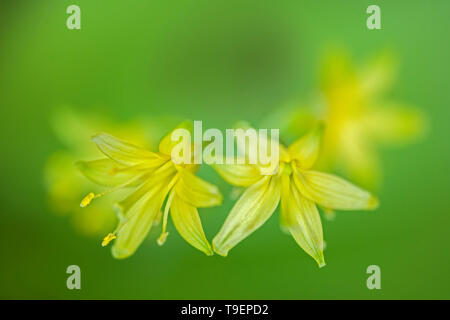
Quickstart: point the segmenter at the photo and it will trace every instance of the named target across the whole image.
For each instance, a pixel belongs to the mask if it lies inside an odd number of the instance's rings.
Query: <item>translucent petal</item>
[[[158,166],[165,162],[168,158],[158,154],[154,153],[125,141],[114,137],[105,133],[101,133],[94,136],[92,139],[97,145],[100,150],[107,156],[113,160],[124,165],[130,166],[145,163],[151,166]]]
[[[168,182],[172,180],[177,171],[176,171],[175,167],[171,162],[167,162],[167,163],[151,174],[150,175],[146,174],[146,181],[138,188],[131,193],[124,199],[118,202],[114,205],[116,212],[120,219],[124,218],[127,214],[127,213],[139,199],[140,199],[154,186],[160,184],[163,180]]]
[[[197,209],[190,204],[184,201],[177,195],[175,195],[170,206],[170,211],[171,217],[176,229],[185,240],[194,247],[208,255],[212,255],[213,252],[209,243],[204,233],[199,215]]]
[[[278,205],[280,198],[280,184],[279,177],[275,176],[266,176],[246,190],[241,197],[236,203],[227,217],[225,222],[218,234],[214,237],[213,244],[215,252],[221,255],[226,256],[229,250],[261,226],[272,214]]]
[[[288,152],[291,158],[297,160],[300,167],[304,169],[308,169],[313,166],[319,154],[322,137],[324,129],[324,125],[321,123],[301,138],[295,142],[288,148]]]
[[[325,264],[323,253],[323,232],[320,217],[316,205],[311,201],[302,196],[294,183],[290,183],[290,193],[289,198],[285,200],[287,205],[281,209],[288,211],[283,214],[289,216],[289,226],[288,228],[295,240],[302,249],[315,259],[320,268],[326,265]]]
[[[351,210],[374,209],[378,206],[378,201],[372,194],[345,180],[334,175],[315,171],[307,171],[299,172],[296,168],[295,170],[294,180],[301,193],[310,200],[324,207],[341,210]]]
[[[261,178],[261,174],[259,169],[257,165],[245,164],[237,164],[235,161],[235,164],[227,164],[224,160],[224,164],[217,164],[211,165],[221,177],[229,183],[235,186],[243,187],[247,187],[254,184]]]
[[[115,258],[120,259],[126,258],[130,256],[134,253],[145,238],[158,215],[164,200],[168,192],[167,183],[161,183],[152,188],[143,196],[129,209],[125,218],[118,225],[116,235],[117,237],[112,248],[112,253]]]
[[[138,173],[138,171],[131,168],[127,170],[129,167],[119,164],[119,163],[108,158],[104,158],[106,159],[102,159],[91,161],[81,161],[75,162],[78,168],[87,178],[96,183],[105,186],[113,187],[127,182],[133,179]]]
[[[159,147],[159,152],[170,156],[173,148],[175,146],[180,142],[178,141],[173,141],[172,138],[172,133],[177,129],[185,129],[192,133],[193,129],[193,125],[191,121],[185,121],[180,124],[166,135],[163,138],[160,142]],[[191,140],[192,142],[193,138],[191,135]]]
[[[205,181],[196,176],[190,172],[181,168],[178,170],[180,178],[176,185],[176,191],[178,196],[185,201],[196,207],[209,207],[219,205],[222,203],[222,196],[219,190],[216,186]]]

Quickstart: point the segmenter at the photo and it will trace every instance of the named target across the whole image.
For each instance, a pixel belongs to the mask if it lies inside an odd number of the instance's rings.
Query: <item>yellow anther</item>
[[[91,201],[95,198],[95,194],[92,192],[89,193],[89,194],[84,197],[80,204],[80,207],[85,207],[89,205]]]
[[[117,238],[115,234],[111,233],[110,233],[103,239],[102,243],[102,247],[104,247],[108,245],[111,241]]]

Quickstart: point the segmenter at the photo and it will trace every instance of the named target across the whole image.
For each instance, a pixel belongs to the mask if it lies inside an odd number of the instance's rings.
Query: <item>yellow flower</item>
[[[313,130],[287,148],[281,145],[278,171],[271,175],[263,175],[259,165],[242,164],[213,166],[219,174],[232,185],[247,188],[232,209],[220,231],[213,240],[213,246],[216,253],[226,256],[231,249],[263,224],[272,214],[280,204],[281,224],[282,228],[290,233],[301,248],[314,258],[320,267],[325,265],[323,253],[323,237],[321,221],[316,204],[329,209],[348,210],[375,209],[378,204],[376,198],[366,191],[334,175],[324,173],[311,170],[319,153],[320,142],[323,131],[323,126],[319,126]]]
[[[374,187],[379,183],[381,170],[378,148],[382,145],[397,145],[412,141],[424,133],[425,125],[425,117],[420,111],[404,103],[384,98],[394,80],[395,66],[392,56],[387,54],[381,55],[361,68],[355,68],[346,54],[339,51],[335,51],[325,60],[321,76],[320,96],[310,102],[309,107],[297,109],[286,116],[289,130],[297,136],[306,127],[314,125],[314,118],[324,120],[327,126],[324,134],[323,151],[318,161],[318,167],[326,169],[341,170],[353,179],[369,187]]]
[[[89,181],[77,170],[74,164],[79,158],[93,158],[98,152],[94,146],[86,145],[85,141],[102,128],[150,147],[152,146],[153,138],[158,135],[159,131],[152,122],[142,121],[136,121],[119,124],[91,113],[85,114],[67,107],[60,107],[53,113],[51,125],[55,135],[62,144],[61,149],[51,155],[46,163],[44,173],[45,185],[50,209],[56,214],[70,216],[76,230],[85,235],[97,236],[111,229],[115,223],[115,215],[111,213],[110,204],[106,201],[100,201],[96,204],[95,209],[89,208],[82,210],[78,206],[80,198],[96,185]]]
[[[115,231],[105,237],[102,243],[103,247],[115,239],[112,249],[113,256],[119,259],[128,257],[134,253],[147,235],[152,225],[157,224],[161,217],[161,212],[164,202],[162,233],[158,240],[158,244],[162,245],[167,237],[167,223],[169,212],[176,229],[185,240],[194,247],[208,255],[214,253],[204,233],[197,208],[215,206],[221,203],[222,197],[217,187],[195,176],[198,165],[181,164],[177,165],[171,159],[171,150],[176,144],[171,139],[171,133],[160,141],[158,152],[152,152],[102,132],[92,138],[98,147],[108,158],[92,161],[83,161],[78,163],[80,169],[86,177],[97,183],[112,188],[102,193],[98,194],[89,193],[82,201],[80,205],[85,207],[94,199],[116,190],[132,189],[125,198],[114,205],[120,221]]]

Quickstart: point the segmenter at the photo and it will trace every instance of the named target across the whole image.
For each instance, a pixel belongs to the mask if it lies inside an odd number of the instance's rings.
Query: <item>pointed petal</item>
[[[213,252],[209,243],[204,233],[199,215],[196,207],[182,200],[179,196],[175,194],[170,207],[170,211],[171,217],[176,229],[185,240],[194,247],[208,255],[212,255]]]
[[[378,205],[378,201],[372,194],[345,180],[334,175],[324,173],[315,171],[307,171],[299,172],[296,168],[295,170],[294,180],[301,193],[310,200],[324,207],[341,210],[352,210],[375,209]]]
[[[392,84],[395,79],[398,67],[398,64],[394,56],[391,52],[383,52],[369,61],[363,69],[359,72],[361,89],[365,96],[370,99],[381,94],[391,87]]]
[[[166,183],[161,183],[150,190],[129,209],[125,218],[118,225],[116,235],[117,237],[112,248],[112,253],[115,258],[120,259],[126,258],[130,256],[135,252],[147,235],[154,221],[157,217],[168,191]]]
[[[111,135],[105,133],[101,133],[94,136],[92,139],[97,145],[101,152],[113,160],[124,165],[130,166],[145,163],[153,166],[158,166],[168,160],[160,155],[147,150],[120,139],[116,138]]]
[[[259,169],[257,165],[245,164],[237,164],[235,159],[235,164],[226,164],[226,159],[223,164],[213,164],[212,166],[221,177],[226,181],[231,184],[235,186],[242,187],[247,187],[252,185],[257,182],[261,178],[261,174]]]
[[[425,115],[417,109],[404,105],[392,103],[388,105],[385,104],[381,107],[375,107],[369,111],[363,121],[364,126],[375,139],[386,144],[398,144],[410,142],[426,133],[427,123]]]
[[[219,190],[216,186],[205,181],[196,176],[190,172],[180,167],[178,171],[179,172],[180,178],[176,185],[176,191],[178,196],[185,201],[196,207],[209,207],[219,205],[222,203],[222,196]]]
[[[81,161],[75,162],[78,168],[87,178],[96,183],[104,186],[113,187],[127,182],[133,179],[137,174],[137,170],[131,170],[133,169],[125,170],[130,167],[119,164],[119,163],[108,158],[104,158],[106,159],[102,159],[91,161]]]
[[[320,217],[316,205],[311,201],[302,196],[294,183],[290,183],[290,196],[287,202],[287,206],[282,209],[288,210],[285,214],[289,216],[289,225],[288,229],[295,240],[302,249],[315,259],[320,268],[326,265],[325,264],[323,253],[323,232]]]
[[[291,158],[297,160],[300,167],[304,169],[308,169],[312,167],[316,160],[319,154],[320,149],[320,145],[324,129],[324,125],[321,123],[301,138],[295,142],[288,148],[288,152]]]
[[[185,121],[181,123],[178,126],[172,130],[165,136],[163,138],[160,142],[159,147],[159,152],[170,156],[173,148],[175,146],[180,142],[176,141],[172,141],[172,133],[177,129],[185,129],[192,133],[193,129],[193,125],[191,121]],[[193,137],[191,137],[192,141]]]
[[[337,87],[339,88],[346,84],[351,83],[355,81],[356,73],[353,66],[351,64],[351,60],[349,55],[346,51],[341,48],[331,48],[327,50],[328,54],[325,56],[323,60],[320,74],[321,86],[324,91],[327,92]]]
[[[261,226],[272,214],[278,205],[280,198],[280,182],[278,177],[274,176],[265,176],[259,181],[247,189],[233,207],[220,231],[215,237],[213,241],[213,245],[215,252],[221,255],[226,256],[229,250]]]

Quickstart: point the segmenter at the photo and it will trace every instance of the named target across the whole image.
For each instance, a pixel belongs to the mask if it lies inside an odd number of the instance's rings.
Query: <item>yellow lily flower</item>
[[[44,179],[49,207],[54,214],[69,216],[76,230],[84,235],[96,236],[109,230],[115,225],[115,215],[111,213],[111,207],[109,201],[100,201],[96,204],[95,209],[89,208],[82,210],[78,206],[80,198],[96,185],[87,180],[79,171],[74,164],[79,158],[94,158],[98,152],[94,146],[86,145],[85,141],[102,128],[106,129],[110,132],[136,141],[149,147],[153,146],[154,137],[161,133],[155,126],[153,122],[147,123],[147,120],[122,123],[116,123],[104,117],[99,117],[92,113],[86,114],[68,107],[60,107],[53,113],[51,123],[53,131],[58,140],[61,144],[61,148],[50,156],[46,163],[44,171]]]
[[[113,191],[131,189],[126,198],[116,203],[115,208],[119,218],[119,222],[115,231],[107,235],[102,242],[103,247],[115,239],[112,253],[114,257],[120,259],[128,257],[134,253],[147,235],[152,225],[156,224],[161,217],[161,210],[164,203],[162,232],[158,240],[158,244],[162,245],[168,236],[167,227],[169,211],[176,229],[185,240],[194,247],[208,255],[212,255],[213,251],[204,233],[197,209],[201,207],[209,207],[221,204],[222,197],[217,187],[201,179],[194,175],[199,165],[180,164],[176,165],[171,158],[171,151],[176,144],[171,139],[171,133],[161,140],[158,152],[152,152],[102,132],[92,138],[102,153],[109,158],[92,161],[82,161],[78,163],[80,170],[86,177],[99,184],[112,188],[100,194],[89,193],[81,202],[81,206],[85,207],[93,200]]]
[[[320,267],[325,265],[323,250],[324,245],[322,227],[317,205],[327,208],[343,210],[361,210],[376,209],[378,202],[375,197],[368,192],[345,180],[334,175],[311,170],[319,154],[320,143],[323,132],[323,126],[319,126],[292,144],[289,148],[280,145],[280,154],[278,171],[271,175],[264,175],[261,166],[246,164],[233,164],[213,165],[216,171],[229,183],[235,186],[247,188],[231,210],[223,226],[213,240],[214,251],[225,257],[232,248],[262,225],[273,213],[280,203],[281,224],[282,228],[290,233],[301,248],[314,258]]]
[[[368,187],[375,187],[380,183],[381,169],[379,151],[379,146],[386,145],[400,145],[414,140],[421,136],[425,130],[426,119],[419,110],[401,102],[390,100],[385,97],[395,78],[395,64],[391,55],[385,54],[377,57],[361,68],[355,68],[351,63],[347,54],[335,50],[324,62],[321,75],[320,95],[303,108],[299,108],[284,116],[288,123],[286,130],[296,136],[304,130],[313,126],[316,119],[322,119],[326,124],[323,145],[323,151],[318,160],[318,167],[328,170],[340,170],[351,178]]]

